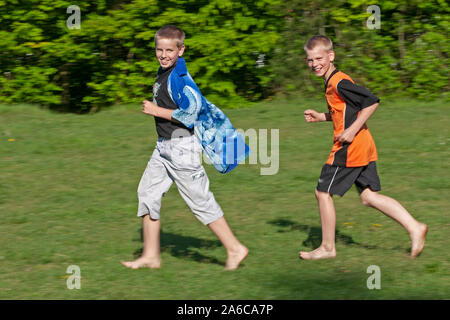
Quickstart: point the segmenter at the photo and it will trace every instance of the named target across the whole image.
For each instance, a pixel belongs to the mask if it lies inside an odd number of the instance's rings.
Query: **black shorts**
[[[325,164],[322,169],[316,190],[328,193],[332,195],[336,194],[342,196],[348,191],[353,184],[355,184],[359,193],[361,193],[364,189],[369,188],[373,191],[381,191],[380,181],[377,173],[376,162],[374,161],[363,167],[342,167]]]

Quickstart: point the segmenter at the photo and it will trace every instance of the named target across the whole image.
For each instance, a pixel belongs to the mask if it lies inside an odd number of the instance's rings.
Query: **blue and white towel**
[[[230,171],[249,156],[250,150],[242,135],[237,132],[226,115],[220,109],[203,97],[200,91],[187,70],[184,58],[180,57],[174,69],[169,76],[168,85],[168,91],[172,99],[179,108],[172,113],[172,118],[176,119],[189,128],[194,127],[194,133],[208,158],[216,169],[221,173],[225,173]]]

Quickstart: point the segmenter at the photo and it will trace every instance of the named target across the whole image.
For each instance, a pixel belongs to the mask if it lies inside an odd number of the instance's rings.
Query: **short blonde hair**
[[[323,35],[316,35],[312,37],[305,43],[304,50],[312,50],[316,48],[318,46],[323,46],[326,51],[332,51],[333,49],[333,43],[331,39]]]
[[[155,37],[155,46],[157,43],[158,38],[173,39],[177,41],[177,45],[179,49],[180,48],[184,45],[185,33],[179,28],[173,25],[168,25],[161,28],[156,32]]]

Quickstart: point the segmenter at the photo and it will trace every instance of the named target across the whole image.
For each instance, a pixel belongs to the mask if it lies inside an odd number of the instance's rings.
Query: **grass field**
[[[244,164],[225,176],[216,172],[212,166],[205,165],[211,181],[211,188],[235,234],[251,250],[241,269],[224,273],[225,251],[210,230],[195,219],[173,186],[163,200],[161,241],[163,268],[159,270],[128,270],[118,262],[137,257],[142,249],[140,219],[136,217],[137,203],[137,185],[153,149],[156,136],[153,119],[140,113],[141,106],[120,106],[92,115],[57,114],[31,106],[0,106],[0,299],[362,299],[450,299],[449,180],[449,104],[444,102],[384,101],[368,123],[377,144],[379,155],[378,168],[384,193],[397,199],[419,220],[428,224],[429,232],[425,250],[417,260],[409,261],[409,235],[396,223],[373,209],[363,207],[354,188],[342,198],[336,197],[338,257],[333,260],[301,261],[297,251],[315,248],[321,240],[319,216],[314,191],[321,168],[331,148],[331,123],[306,124],[303,119],[302,111],[310,107],[325,110],[324,101],[304,102],[297,100],[260,103],[252,108],[225,111],[235,126],[244,129],[279,129],[279,172],[274,175],[260,175],[260,168],[268,165]],[[66,268],[75,264],[81,269],[81,289],[68,290]],[[378,265],[381,271],[381,290],[369,290],[366,285],[369,265]]]

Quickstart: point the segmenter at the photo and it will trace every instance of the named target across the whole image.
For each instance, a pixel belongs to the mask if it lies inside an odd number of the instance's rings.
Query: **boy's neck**
[[[328,70],[323,77],[324,81],[327,82],[330,76],[336,69],[337,68],[333,65],[335,64],[330,64],[330,66]]]

